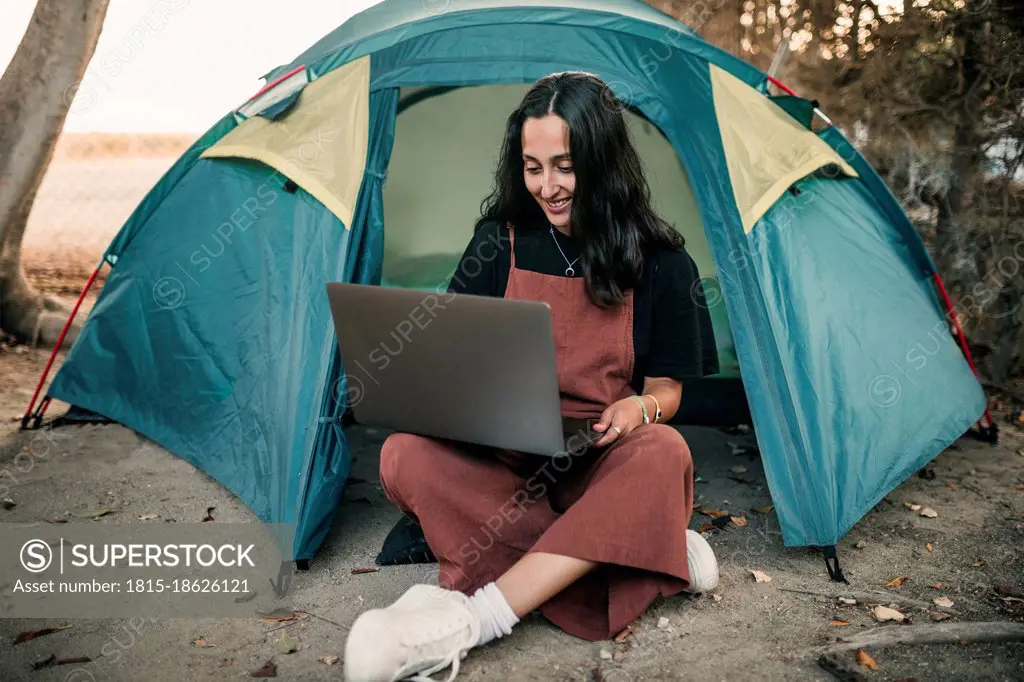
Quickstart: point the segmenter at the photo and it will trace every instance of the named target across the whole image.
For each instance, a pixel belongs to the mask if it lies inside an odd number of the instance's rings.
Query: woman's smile
[[[546,210],[549,213],[558,215],[569,212],[569,205],[571,201],[571,197],[565,197],[554,201],[548,200],[544,202]]]

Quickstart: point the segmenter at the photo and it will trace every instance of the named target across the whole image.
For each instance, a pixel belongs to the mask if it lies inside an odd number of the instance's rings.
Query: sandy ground
[[[588,643],[566,635],[538,617],[530,617],[508,637],[469,654],[459,680],[563,680],[623,682],[647,680],[834,680],[817,665],[816,649],[842,635],[878,626],[869,614],[872,603],[891,603],[920,625],[934,625],[927,610],[902,606],[895,600],[909,597],[928,602],[943,595],[953,602],[950,621],[1024,621],[1024,475],[1024,434],[1005,424],[1001,446],[993,447],[965,438],[934,460],[932,480],[915,476],[896,490],[846,536],[839,549],[850,587],[829,583],[821,556],[808,550],[783,548],[775,514],[752,511],[771,503],[758,457],[732,454],[732,443],[752,443],[752,437],[703,428],[683,428],[702,476],[697,488],[702,506],[746,516],[746,527],[732,526],[709,535],[723,571],[719,597],[675,597],[653,605],[623,642]],[[364,608],[389,604],[414,582],[433,581],[435,566],[388,567],[374,573],[352,575],[352,569],[369,567],[398,514],[379,489],[375,470],[385,432],[355,427],[349,431],[355,463],[354,479],[333,529],[309,571],[298,574],[295,601],[303,619],[289,623],[266,623],[255,619],[163,620],[136,622],[99,618],[67,621],[71,628],[15,646],[12,641],[22,631],[55,625],[63,621],[0,619],[0,680],[87,682],[91,680],[218,680],[244,678],[273,658],[279,678],[292,680],[341,679],[341,666],[320,663],[322,656],[342,656],[346,628]],[[213,479],[133,432],[118,425],[59,428],[47,433],[18,431],[18,422],[48,354],[42,350],[0,351],[0,468],[18,477],[6,494],[17,506],[0,512],[0,523],[35,523],[79,508],[116,504],[121,511],[92,523],[126,524],[148,513],[179,521],[198,521],[210,505],[217,508],[217,522],[255,522],[255,516]],[[858,668],[868,680],[1024,680],[1024,644],[906,646],[869,650],[879,669]],[[840,607],[834,598],[785,590],[805,590],[837,596],[854,589],[882,592],[876,602]],[[49,658],[90,657],[94,661],[31,671],[32,664]],[[298,652],[277,654],[275,643],[284,632],[299,640]],[[933,520],[910,511],[904,503],[922,504],[939,512]],[[47,453],[15,469],[14,457],[21,452],[43,452]],[[731,466],[747,466],[747,484],[729,478]],[[765,571],[773,581],[756,584],[749,569]],[[884,586],[898,576],[909,576],[898,589]],[[691,527],[709,523],[709,517],[696,513]],[[197,648],[191,642],[203,638],[213,647]],[[841,660],[857,670],[852,652]],[[50,414],[59,414],[66,406],[53,404]]]

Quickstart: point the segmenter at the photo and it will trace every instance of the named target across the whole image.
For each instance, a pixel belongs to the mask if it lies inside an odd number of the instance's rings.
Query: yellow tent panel
[[[847,176],[856,177],[857,172],[825,142],[794,119],[779,106],[747,84],[714,64],[709,64],[716,112],[731,182],[745,233],[749,233],[757,222],[794,182],[823,167],[837,165]]]
[[[202,154],[206,158],[223,157],[247,158],[265,163],[293,181],[321,202],[349,228],[351,224],[357,197],[363,176],[368,147],[370,62],[367,56],[335,70],[307,85],[293,109],[275,122],[257,115],[245,121]]]

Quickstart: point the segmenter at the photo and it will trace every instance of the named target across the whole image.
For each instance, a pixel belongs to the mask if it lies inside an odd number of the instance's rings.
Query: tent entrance
[[[401,89],[394,143],[383,193],[385,229],[382,285],[433,290],[446,287],[471,236],[483,200],[489,193],[508,115],[515,108],[530,85],[524,84],[462,87],[407,87]],[[705,395],[700,405],[687,403],[679,416],[684,420],[705,423],[723,418],[732,423],[749,419],[733,342],[704,227],[686,171],[671,144],[655,125],[633,111],[626,111],[627,122],[645,167],[656,210],[685,237],[688,251],[694,259],[703,278],[717,342],[721,373],[700,381],[700,389],[691,384],[687,393]]]

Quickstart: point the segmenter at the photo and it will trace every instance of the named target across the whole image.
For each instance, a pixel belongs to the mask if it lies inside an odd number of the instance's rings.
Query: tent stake
[[[845,584],[850,584],[842,573],[835,545],[831,545],[822,548],[829,577],[832,582],[841,582]]]

